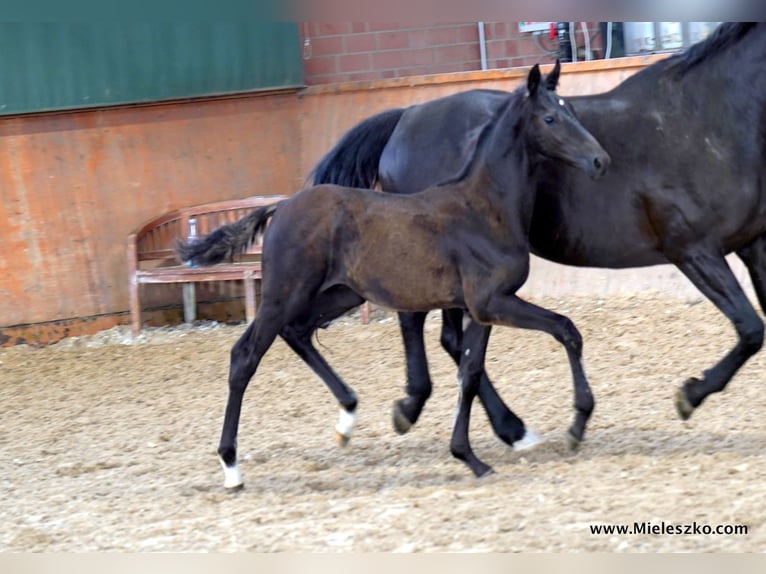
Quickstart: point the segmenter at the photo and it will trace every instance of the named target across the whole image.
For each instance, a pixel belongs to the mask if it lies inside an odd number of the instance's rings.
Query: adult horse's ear
[[[547,75],[546,80],[546,89],[553,91],[557,88],[561,66],[560,61],[557,57],[554,68],[551,73]]]
[[[528,75],[527,90],[529,96],[534,96],[538,89],[541,79],[541,75],[540,71],[539,64],[535,64],[530,71]]]

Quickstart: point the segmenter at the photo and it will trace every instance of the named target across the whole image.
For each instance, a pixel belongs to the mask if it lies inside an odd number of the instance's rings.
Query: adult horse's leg
[[[407,397],[394,402],[392,414],[393,425],[396,431],[401,434],[408,432],[417,421],[425,404],[432,392],[432,383],[429,372],[423,337],[423,328],[427,313],[422,312],[414,313],[398,312],[400,330],[404,344],[407,382],[406,389]]]
[[[563,345],[567,353],[573,380],[575,400],[575,419],[567,434],[569,447],[575,449],[583,438],[586,425],[594,408],[594,399],[584,371],[582,360],[582,336],[572,321],[567,317],[525,301],[515,295],[503,295],[498,291],[494,291],[486,300],[480,309],[471,312],[484,323],[501,324],[510,326],[547,332]]]
[[[738,336],[737,345],[715,365],[704,372],[702,381],[694,377],[687,380],[678,391],[676,397],[676,406],[682,419],[688,419],[697,407],[712,393],[722,391],[730,380],[747,359],[761,348],[764,336],[764,326],[735,277],[723,256],[714,250],[699,246],[686,252],[680,260],[675,262],[678,267],[693,283],[734,325]],[[740,255],[751,270],[756,268],[756,282],[763,288],[763,245],[754,245],[739,251]]]
[[[540,442],[540,437],[533,431],[525,428],[523,421],[504,403],[489,379],[483,363],[478,391],[478,395],[486,411],[492,427],[497,436],[515,450],[522,450],[533,447]],[[458,366],[460,365],[463,342],[463,325],[464,317],[469,318],[461,309],[449,309],[442,312],[443,319],[440,343]]]
[[[492,468],[477,457],[470,446],[469,433],[471,405],[479,389],[491,327],[478,324],[474,321],[470,321],[463,335],[463,349],[458,370],[459,393],[457,411],[450,446],[451,454],[465,463],[474,473],[476,477],[482,477],[492,472]]]
[[[223,467],[225,478],[224,486],[229,489],[242,487],[241,475],[237,464],[236,447],[239,422],[244,393],[262,358],[273,342],[280,328],[280,311],[265,304],[261,308],[256,317],[232,348],[231,353],[228,385],[229,390],[223,426],[219,444],[218,453]]]
[[[432,391],[432,382],[429,375],[423,337],[423,328],[426,313],[399,313],[400,328],[404,342],[407,372],[406,398],[394,402],[393,419],[394,428],[400,433],[406,433],[416,422]],[[482,372],[478,393],[480,399],[487,413],[491,426],[498,437],[510,446],[517,450],[533,446],[539,442],[539,437],[532,431],[526,429],[522,420],[513,413],[501,399],[485,372]],[[442,346],[458,366],[460,362],[463,332],[462,325],[463,312],[458,309],[442,311],[443,320],[441,339]]]
[[[757,297],[760,305],[763,312],[766,313],[766,234],[758,237],[745,247],[737,251],[737,254],[743,262],[748,270]]]
[[[350,439],[356,417],[357,397],[353,390],[343,382],[313,345],[311,338],[318,325],[334,319],[343,313],[359,305],[365,300],[346,287],[337,287],[318,296],[312,303],[310,310],[298,319],[283,327],[279,334],[286,342],[322,380],[332,393],[340,405],[339,421],[336,426],[336,439],[341,446],[345,446]]]

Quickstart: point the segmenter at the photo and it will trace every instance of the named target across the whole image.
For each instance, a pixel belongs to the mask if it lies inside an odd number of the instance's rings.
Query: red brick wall
[[[342,22],[329,23],[308,22],[300,24],[304,53],[304,82],[309,85],[339,82],[371,80],[430,74],[480,70],[481,64],[478,23],[432,24]],[[518,22],[485,22],[484,26],[488,69],[513,67],[552,62],[554,57],[545,50],[557,49],[557,42],[548,40],[546,35],[537,42],[531,34],[519,32]],[[591,36],[591,47],[598,55],[601,44],[597,33],[598,23],[592,22],[588,25]],[[578,25],[578,46],[583,47],[583,37]]]

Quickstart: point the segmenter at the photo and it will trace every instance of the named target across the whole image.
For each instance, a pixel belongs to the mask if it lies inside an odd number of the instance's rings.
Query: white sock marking
[[[233,488],[238,487],[242,485],[242,481],[240,472],[237,463],[230,467],[226,465],[224,461],[219,458],[221,464],[224,471],[225,477],[224,488]]]
[[[514,451],[521,451],[529,449],[534,447],[542,442],[542,437],[534,431],[528,428],[527,427],[524,437],[513,443],[513,447]]]
[[[341,407],[339,411],[339,419],[336,425],[335,430],[341,435],[348,438],[350,437],[356,421],[356,412],[349,412],[345,409]]]

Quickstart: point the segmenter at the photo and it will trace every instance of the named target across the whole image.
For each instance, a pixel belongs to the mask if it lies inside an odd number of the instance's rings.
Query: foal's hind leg
[[[321,294],[312,302],[311,309],[296,320],[283,327],[279,334],[285,341],[323,381],[340,404],[339,420],[336,426],[336,439],[341,446],[345,446],[350,439],[356,417],[357,397],[351,388],[347,386],[333,370],[313,345],[311,338],[318,325],[333,320],[345,312],[359,305],[365,300],[346,287],[336,287]]]
[[[241,475],[237,464],[236,447],[239,421],[244,393],[263,356],[272,344],[280,328],[279,311],[263,304],[256,317],[232,348],[229,373],[229,392],[218,452],[224,471],[226,488],[237,488],[242,486]]]
[[[723,256],[706,248],[699,247],[684,254],[683,260],[675,264],[711,302],[729,318],[737,332],[738,340],[734,348],[713,367],[705,371],[703,379],[689,378],[678,391],[676,398],[676,406],[682,419],[688,419],[694,411],[710,394],[722,391],[730,380],[747,359],[761,348],[764,336],[764,326],[732,272]],[[764,248],[762,239],[750,247],[740,250],[739,254],[748,267],[757,289],[762,292],[764,279]],[[761,292],[759,297],[763,303]]]

